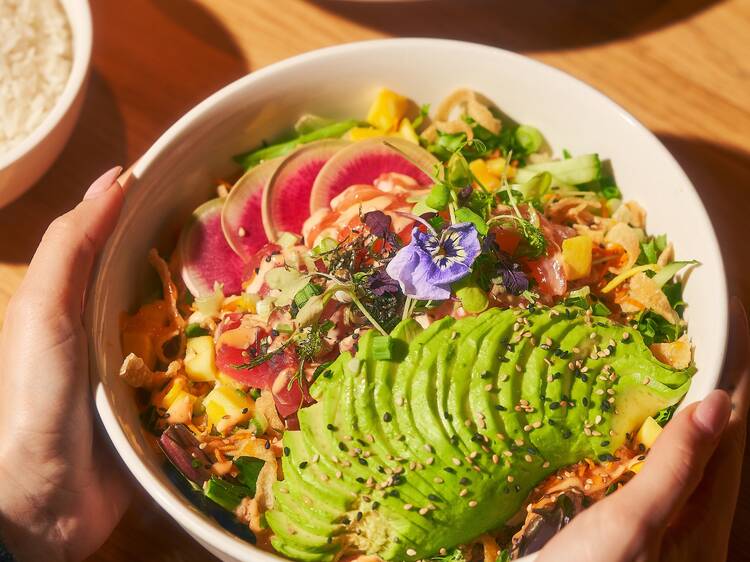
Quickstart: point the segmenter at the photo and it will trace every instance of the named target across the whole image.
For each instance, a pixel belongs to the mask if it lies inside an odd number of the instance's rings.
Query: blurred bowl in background
[[[92,21],[88,0],[60,0],[70,28],[72,61],[66,83],[53,105],[40,122],[26,137],[6,151],[0,153],[0,208],[8,204],[33,186],[49,168],[61,152],[69,138],[80,113],[85,93],[92,50]],[[3,76],[0,80],[5,80],[10,78]]]

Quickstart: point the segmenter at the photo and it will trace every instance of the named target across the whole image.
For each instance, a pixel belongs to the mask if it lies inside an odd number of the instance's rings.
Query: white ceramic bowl
[[[70,74],[63,90],[52,109],[35,130],[18,144],[8,151],[0,154],[0,208],[8,204],[29,189],[49,168],[63,149],[79,116],[86,88],[92,48],[92,22],[88,0],[60,0],[67,16],[72,34],[72,54],[73,58]]]
[[[262,552],[221,529],[189,504],[170,483],[160,468],[162,459],[146,444],[130,389],[116,377],[121,359],[117,316],[137,303],[142,291],[139,283],[147,273],[146,253],[211,193],[215,179],[237,171],[229,157],[287,129],[303,111],[339,118],[364,115],[377,88],[385,86],[421,102],[437,102],[457,86],[468,86],[486,95],[516,120],[538,126],[558,153],[565,147],[574,153],[596,152],[612,160],[617,180],[627,197],[638,200],[648,211],[648,228],[655,233],[667,232],[677,249],[678,258],[695,258],[703,264],[691,275],[685,294],[691,336],[696,344],[696,361],[699,369],[685,403],[700,399],[716,386],[724,356],[727,328],[727,303],[725,277],[717,241],[706,213],[688,178],[662,144],[628,113],[591,87],[557,70],[516,54],[476,44],[430,39],[392,39],[344,45],[304,54],[255,72],[227,86],[197,106],[170,128],[135,165],[121,220],[101,258],[88,309],[96,406],[114,445],[137,480],[180,525],[223,560],[279,560],[275,555]]]

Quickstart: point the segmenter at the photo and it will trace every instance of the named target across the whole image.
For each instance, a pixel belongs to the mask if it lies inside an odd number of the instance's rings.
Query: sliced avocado
[[[536,484],[551,471],[585,458],[607,461],[646,417],[681,399],[688,387],[694,369],[674,370],[656,361],[637,332],[565,307],[527,311],[491,309],[478,316],[459,320],[443,319],[421,332],[412,324],[399,326],[393,333],[409,346],[403,359],[381,362],[372,356],[370,336],[363,335],[356,360],[344,355],[331,377],[313,387],[320,402],[299,412],[301,431],[284,436],[289,451],[282,461],[286,479],[275,486],[279,499],[266,518],[275,535],[271,541],[280,552],[294,559],[328,562],[350,552],[364,552],[388,560],[411,561],[433,557],[441,548],[450,548],[506,523]]]

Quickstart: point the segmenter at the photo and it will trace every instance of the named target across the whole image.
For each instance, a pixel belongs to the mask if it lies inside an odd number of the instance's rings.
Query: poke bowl
[[[718,383],[727,337],[727,295],[721,255],[710,221],[688,178],[654,135],[606,97],[566,74],[519,55],[482,45],[434,39],[395,39],[349,44],[300,55],[244,77],[205,100],[171,127],[133,167],[123,214],[100,259],[87,309],[95,407],[116,449],[140,485],[188,532],[222,560],[519,560],[541,547],[538,529],[563,523],[637,474],[649,448],[676,409],[705,396]]]

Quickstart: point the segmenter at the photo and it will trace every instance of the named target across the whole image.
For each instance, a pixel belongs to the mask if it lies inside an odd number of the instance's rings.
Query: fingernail
[[[727,393],[722,390],[714,390],[702,401],[698,405],[693,414],[693,420],[708,436],[715,437],[719,435],[724,429],[731,413],[731,402]]]
[[[113,184],[122,171],[122,166],[116,166],[105,173],[92,183],[86,192],[83,199],[86,200],[94,198],[107,191]]]

